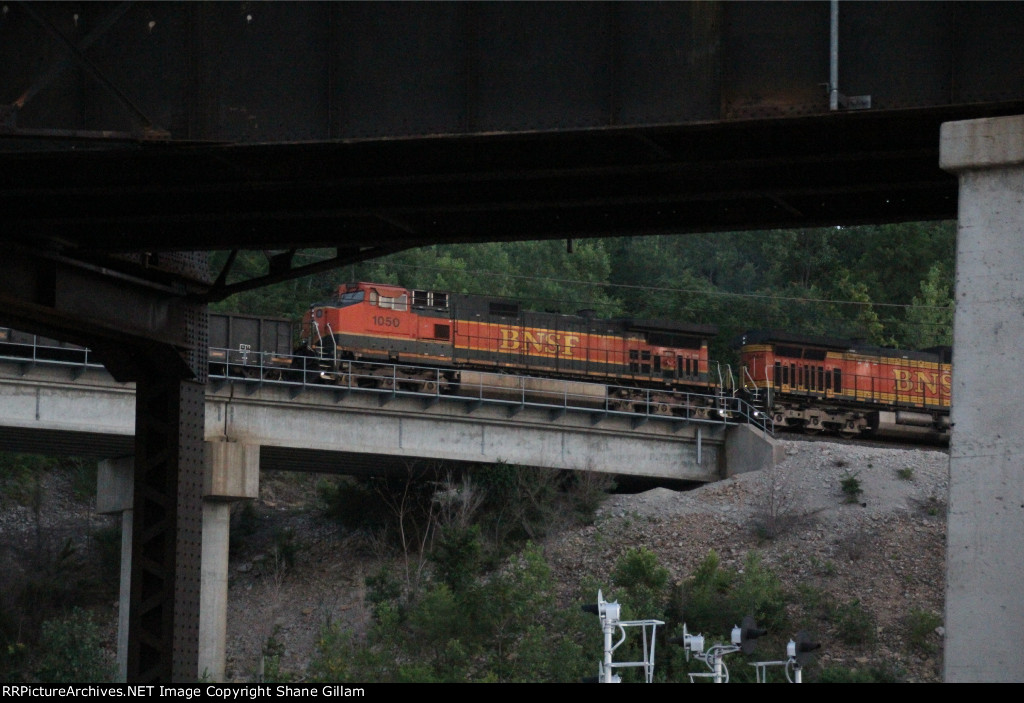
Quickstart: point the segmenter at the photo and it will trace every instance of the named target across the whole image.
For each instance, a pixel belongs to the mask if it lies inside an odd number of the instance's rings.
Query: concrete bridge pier
[[[230,505],[235,500],[256,498],[258,494],[259,468],[259,446],[230,442],[206,442],[203,492],[198,673],[198,678],[214,682],[224,681],[228,584]],[[122,549],[117,654],[118,680],[126,681],[128,673],[128,629],[130,608],[134,479],[134,456],[101,461],[98,474],[97,512],[104,514],[122,514]]]
[[[1024,555],[1019,547],[1024,536],[1024,434],[1021,427],[1024,386],[1017,381],[1024,358],[1024,115],[947,123],[942,126],[940,165],[959,176],[959,198],[952,424],[948,518],[944,674],[946,682],[1024,681],[1024,660],[1018,644],[1024,628]]]

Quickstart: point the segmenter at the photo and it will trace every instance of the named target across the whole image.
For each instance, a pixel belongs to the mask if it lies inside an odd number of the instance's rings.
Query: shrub
[[[857,645],[864,645],[874,643],[876,635],[876,624],[874,616],[863,607],[859,598],[836,607],[835,618],[835,625],[838,638],[846,644]]]
[[[446,585],[455,593],[464,592],[473,582],[481,567],[483,551],[479,526],[474,525],[463,527],[456,525],[449,525],[439,530],[429,557],[435,566],[435,577]]]
[[[761,472],[758,498],[755,508],[756,531],[759,537],[770,540],[779,536],[796,520],[795,507],[795,496],[791,491],[785,475],[778,466],[771,466]]]
[[[718,555],[712,550],[683,587],[683,619],[691,631],[724,637],[747,615],[753,616],[760,626],[772,632],[781,632],[786,623],[785,607],[786,600],[781,581],[775,574],[762,565],[759,555],[755,551],[748,554],[742,573],[720,569]]]
[[[907,637],[908,643],[913,649],[926,654],[934,654],[938,649],[938,637],[936,630],[942,623],[941,617],[935,613],[914,607],[906,617]]]
[[[715,550],[711,550],[694,572],[692,577],[684,584],[682,598],[682,619],[692,632],[703,632],[720,633],[727,632],[731,625],[732,614],[723,612],[726,607],[726,596],[733,582],[734,574],[721,569],[719,558]]]
[[[857,503],[863,492],[861,482],[857,477],[857,473],[851,474],[847,473],[845,477],[841,480],[841,489],[845,497],[843,502],[850,503]]]
[[[481,579],[477,573],[456,593],[445,583],[436,583],[412,595],[402,604],[382,598],[394,580],[384,576],[376,579],[370,594],[375,603],[375,621],[363,643],[357,643],[352,636],[333,628],[324,632],[310,669],[313,679],[337,680],[341,678],[368,681],[513,681],[574,681],[588,671],[580,643],[592,629],[583,630],[583,615],[576,607],[561,609],[556,605],[554,581],[539,549],[528,544],[524,552],[508,561],[501,570]],[[399,589],[389,588],[392,595]]]
[[[113,681],[113,667],[102,647],[99,629],[86,612],[75,607],[67,618],[60,620],[49,620],[43,623],[41,640],[39,649],[42,654],[36,664],[36,675],[40,681],[50,683],[107,682]]]
[[[614,478],[606,474],[589,471],[571,472],[567,489],[568,497],[578,522],[585,525],[593,524],[597,510],[609,493],[614,490],[616,484]]]
[[[669,573],[667,569],[659,565],[657,555],[644,547],[628,550],[617,562],[611,577],[612,583],[624,591],[621,599],[626,619],[661,619],[666,604]]]
[[[823,589],[801,583],[796,586],[797,603],[803,608],[805,627],[817,626],[819,621],[828,620],[835,609],[834,597]]]
[[[295,565],[296,559],[301,549],[301,543],[296,539],[294,530],[291,528],[280,528],[275,531],[274,536],[273,554],[278,566],[285,569],[292,569]]]
[[[71,485],[75,500],[84,501],[95,497],[97,486],[97,474],[98,468],[97,461],[77,458],[67,459],[67,466],[70,472]]]
[[[738,577],[730,594],[731,608],[738,623],[746,614],[754,616],[759,626],[767,629],[771,632],[780,632],[784,627],[786,619],[785,612],[786,600],[780,579],[771,571],[762,565],[759,553],[751,551],[747,556],[743,571]]]
[[[58,459],[35,455],[0,452],[0,498],[11,500],[20,505],[31,506],[36,506],[41,499],[40,490],[40,479],[41,475],[57,466]]]

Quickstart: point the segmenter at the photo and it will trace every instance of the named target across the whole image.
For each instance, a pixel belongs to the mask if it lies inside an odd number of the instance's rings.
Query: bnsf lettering
[[[498,347],[499,351],[519,351],[525,349],[528,353],[537,354],[558,354],[565,357],[572,358],[581,338],[575,335],[552,333],[541,330],[524,330],[521,341],[518,329],[500,329],[501,339]]]
[[[897,392],[927,392],[933,395],[938,394],[940,385],[943,393],[948,396],[951,391],[951,375],[948,371],[940,373],[936,372],[922,371],[913,372],[905,369],[893,369]]]
[[[373,322],[376,326],[380,326],[396,328],[400,327],[400,319],[398,318],[382,316],[373,316]]]

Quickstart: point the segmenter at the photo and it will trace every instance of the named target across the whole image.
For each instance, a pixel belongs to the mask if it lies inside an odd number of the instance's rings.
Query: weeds
[[[914,649],[925,654],[934,654],[938,649],[938,637],[936,630],[943,622],[939,615],[923,609],[914,608],[907,615],[905,621],[908,644]]]
[[[946,511],[946,503],[933,494],[926,499],[917,503],[920,511],[924,514],[930,517],[945,517]]]
[[[874,615],[863,607],[859,599],[856,599],[847,603],[839,605],[835,610],[834,616],[837,637],[844,643],[852,645],[867,645],[873,643],[876,637],[876,621]]]
[[[900,479],[906,481],[913,481],[914,477],[914,469],[911,467],[906,467],[901,469],[897,470],[897,474]]]
[[[851,562],[858,561],[867,555],[871,548],[871,536],[869,532],[862,528],[851,533],[839,542],[839,546],[846,556]]]
[[[834,597],[830,594],[826,590],[805,584],[798,584],[796,590],[798,604],[802,607],[810,625],[817,621],[827,621],[835,610],[836,606]]]
[[[836,574],[836,565],[830,560],[823,560],[819,559],[814,555],[810,555],[810,565],[815,574],[828,576],[832,576]]]
[[[850,474],[848,471],[840,483],[842,492],[844,495],[844,502],[849,504],[858,503],[861,495],[863,494],[863,489],[857,473]]]

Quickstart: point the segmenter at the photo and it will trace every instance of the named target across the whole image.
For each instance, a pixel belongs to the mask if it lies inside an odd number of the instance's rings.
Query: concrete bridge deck
[[[772,453],[729,452],[727,438],[739,431],[735,419],[701,420],[541,403],[521,403],[376,389],[344,389],[307,383],[214,379],[207,389],[205,439],[260,447],[260,468],[345,473],[379,472],[407,466],[412,461],[443,461],[464,464],[508,463],[557,469],[584,470],[673,480],[713,481],[726,474],[760,467]],[[135,385],[120,383],[96,366],[0,360],[0,447],[11,450],[111,458],[132,454],[135,428]],[[767,435],[756,430],[743,436]]]

